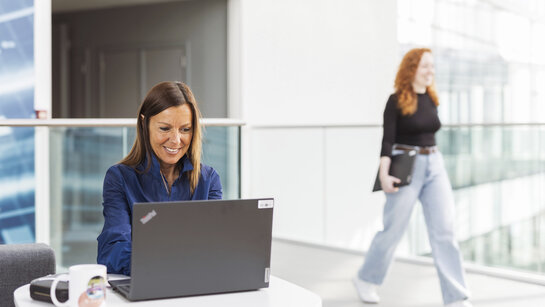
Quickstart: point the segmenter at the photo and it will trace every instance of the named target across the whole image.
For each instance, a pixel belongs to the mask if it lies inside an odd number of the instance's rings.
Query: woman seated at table
[[[180,82],[161,82],[153,87],[148,93],[140,107],[137,118],[137,136],[132,148],[128,155],[117,164],[110,167],[105,176],[103,190],[103,213],[105,220],[102,232],[98,237],[98,246],[97,263],[106,265],[109,273],[130,275],[131,247],[131,224],[133,203],[140,202],[222,199],[222,188],[219,176],[214,169],[201,163],[201,146],[200,113],[195,99],[188,86]]]

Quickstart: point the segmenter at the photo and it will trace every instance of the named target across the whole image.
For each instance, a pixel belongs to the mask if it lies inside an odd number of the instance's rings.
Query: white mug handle
[[[56,296],[56,287],[59,281],[68,281],[68,274],[64,274],[57,276],[54,280],[51,285],[50,292],[50,296],[52,301],[54,305],[59,306],[68,306],[70,299],[70,298],[65,302],[63,303],[59,302]]]

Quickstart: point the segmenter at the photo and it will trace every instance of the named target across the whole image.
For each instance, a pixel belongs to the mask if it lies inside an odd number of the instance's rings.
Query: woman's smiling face
[[[162,169],[175,165],[187,152],[191,144],[193,127],[192,126],[192,111],[187,103],[182,105],[168,108],[150,118],[149,123],[149,129],[150,143],[153,150],[158,159]]]
[[[417,69],[414,79],[413,84],[415,87],[424,88],[424,89],[432,84],[434,79],[435,70],[434,66],[433,57],[431,53],[425,51],[422,56]]]

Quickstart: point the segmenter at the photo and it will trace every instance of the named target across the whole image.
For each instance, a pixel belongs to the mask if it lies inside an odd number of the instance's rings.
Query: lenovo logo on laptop
[[[150,212],[140,219],[140,220],[142,224],[146,224],[148,222],[154,217],[157,215],[156,211],[154,210]]]

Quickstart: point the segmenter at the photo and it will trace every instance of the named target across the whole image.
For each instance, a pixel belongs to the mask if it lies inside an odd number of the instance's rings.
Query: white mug
[[[59,306],[82,307],[105,307],[106,286],[107,272],[106,266],[99,264],[82,264],[69,267],[69,273],[57,276],[51,285],[50,292],[51,299],[54,305]],[[59,281],[68,279],[69,285],[68,301],[62,303],[57,300],[56,293],[56,287]]]

